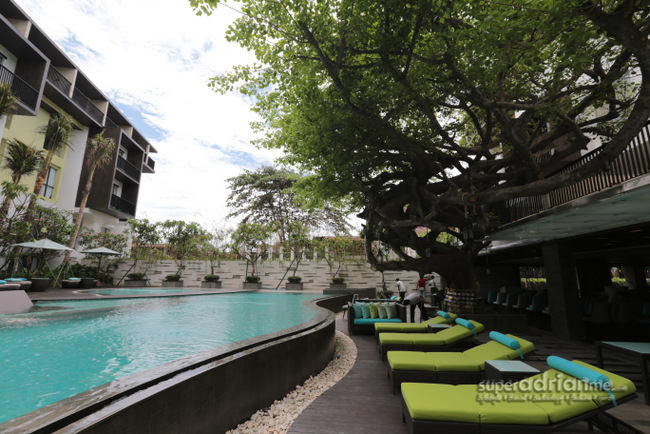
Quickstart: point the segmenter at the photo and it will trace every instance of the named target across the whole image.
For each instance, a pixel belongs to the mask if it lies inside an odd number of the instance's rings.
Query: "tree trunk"
[[[69,241],[68,246],[69,248],[73,249],[76,242],[81,225],[84,213],[92,186],[92,181],[94,176],[95,170],[94,165],[93,167],[88,175],[88,179],[82,193],[79,210],[75,222],[75,228],[74,232]],[[65,254],[63,261],[63,265],[67,264],[70,259],[71,254],[72,250],[68,250]]]

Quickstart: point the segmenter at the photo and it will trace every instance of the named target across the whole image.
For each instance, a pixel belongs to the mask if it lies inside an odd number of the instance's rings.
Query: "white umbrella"
[[[93,254],[97,254],[116,255],[120,255],[120,252],[115,251],[107,248],[105,247],[99,247],[91,249],[82,252],[80,253]]]
[[[37,249],[58,250],[73,250],[73,249],[45,238],[38,240],[15,244],[12,246],[17,247],[21,247]]]
[[[107,248],[105,247],[99,247],[91,249],[82,252],[82,253],[89,254],[95,254],[99,255],[97,271],[97,276],[95,277],[99,278],[99,275],[101,268],[102,255],[119,255],[122,253]]]

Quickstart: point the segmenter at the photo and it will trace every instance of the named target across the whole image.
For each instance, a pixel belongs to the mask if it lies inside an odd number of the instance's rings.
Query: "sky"
[[[224,38],[228,25],[240,15],[231,9],[221,6],[210,16],[196,16],[187,0],[15,0],[25,13],[58,45],[77,66],[120,110],[159,153],[150,155],[155,162],[155,174],[142,174],[136,217],[157,221],[176,219],[201,223],[206,228],[232,226],[235,222],[225,219],[230,210],[224,204],[229,193],[227,179],[249,170],[271,164],[281,151],[260,150],[249,144],[255,137],[249,123],[257,119],[251,108],[254,102],[250,98],[235,92],[220,95],[207,87],[209,78],[229,71],[233,65],[254,63],[254,56],[234,43],[228,42]]]

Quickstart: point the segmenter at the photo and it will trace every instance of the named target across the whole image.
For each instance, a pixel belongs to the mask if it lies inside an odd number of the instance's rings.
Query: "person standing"
[[[406,288],[403,282],[398,278],[396,278],[396,285],[400,299],[402,302],[404,300],[406,292]]]
[[[423,300],[424,300],[425,296],[425,291],[427,280],[426,276],[421,274],[420,273],[420,277],[417,283],[417,289],[419,292]]]

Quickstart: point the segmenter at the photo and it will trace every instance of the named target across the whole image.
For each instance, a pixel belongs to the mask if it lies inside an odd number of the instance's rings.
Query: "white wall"
[[[346,286],[359,288],[374,287],[380,290],[382,286],[381,273],[372,270],[367,262],[348,262],[343,265],[340,276],[345,278]],[[331,278],[328,264],[324,261],[308,261],[301,263],[296,275],[301,276],[305,289],[320,290],[328,288]],[[219,275],[224,289],[241,289],[246,273],[246,261],[220,261],[214,273]],[[263,288],[268,289],[275,289],[291,262],[287,261],[265,261],[257,264]],[[138,271],[142,272],[146,271],[152,286],[160,286],[166,275],[175,273],[178,268],[172,259],[163,261],[139,262]],[[182,276],[185,287],[200,287],[200,282],[205,275],[210,274],[209,261],[186,261]],[[406,285],[409,290],[414,288],[419,277],[416,271],[391,271],[385,273],[386,284],[388,289],[395,291],[395,280],[398,276]],[[132,260],[120,264],[117,271],[113,272],[115,285],[126,274],[132,264]],[[285,279],[278,289],[284,289]],[[132,269],[128,273],[136,271]],[[287,276],[292,275],[290,271]]]

